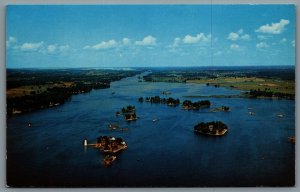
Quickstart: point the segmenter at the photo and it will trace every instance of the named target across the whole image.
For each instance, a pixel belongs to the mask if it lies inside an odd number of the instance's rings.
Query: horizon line
[[[89,69],[93,68],[96,69],[128,69],[133,68],[131,69],[138,68],[185,68],[183,67],[190,68],[198,68],[205,67],[207,68],[212,67],[210,68],[217,67],[295,67],[295,64],[291,64],[293,65],[236,65],[232,66],[224,65],[216,65],[194,66],[147,66],[138,66],[129,67],[131,66],[115,67],[94,67],[90,66],[88,67],[6,67],[6,69]]]

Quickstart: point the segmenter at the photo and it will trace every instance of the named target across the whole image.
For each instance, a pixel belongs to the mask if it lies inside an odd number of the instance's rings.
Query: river
[[[211,108],[218,107],[225,105],[230,107],[231,112],[209,112],[209,108],[196,111],[187,111],[161,104],[139,103],[137,98],[157,95],[164,97],[160,92],[165,91],[171,92],[171,97],[178,98],[183,101],[187,95],[214,95],[239,94],[237,90],[194,84],[138,82],[138,77],[134,76],[111,83],[111,88],[96,90],[86,94],[74,95],[70,101],[61,106],[12,117],[7,120],[7,185],[16,187],[25,186],[35,186],[108,187],[161,187],[171,186],[175,187],[204,186],[284,186],[293,185],[295,180],[295,145],[289,142],[287,138],[295,135],[295,101],[287,100],[252,99],[238,98],[209,98],[212,104]],[[102,165],[103,154],[97,149],[83,147],[83,139],[87,138],[89,142],[95,142],[100,135],[122,137],[128,145],[128,149],[121,152],[110,168]],[[217,138],[194,134],[193,126],[202,121],[212,121],[219,120],[227,124],[229,128],[227,135]],[[116,117],[115,112],[130,104],[136,106],[138,119],[134,122],[125,122],[121,116]],[[120,127],[127,127],[128,131],[109,130],[108,123],[119,123]],[[256,115],[248,115],[249,107]],[[278,113],[286,114],[283,118],[277,117]],[[200,99],[191,98],[195,101]]]

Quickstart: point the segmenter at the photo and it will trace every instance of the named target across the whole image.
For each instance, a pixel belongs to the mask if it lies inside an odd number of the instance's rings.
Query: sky
[[[215,66],[252,66],[295,65],[295,7],[291,5],[88,5],[45,5],[41,6],[27,5],[8,5],[6,11],[6,68],[65,68],[88,67],[140,67]]]

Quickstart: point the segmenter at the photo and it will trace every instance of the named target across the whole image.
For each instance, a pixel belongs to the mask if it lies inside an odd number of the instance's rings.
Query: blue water
[[[273,100],[230,98],[211,98],[212,108],[224,105],[229,106],[231,111],[227,113],[223,112],[212,113],[207,109],[196,111],[188,111],[182,110],[178,107],[171,107],[160,104],[140,103],[136,100],[141,97],[160,95],[162,91],[170,91],[172,97],[184,100],[183,96],[192,95],[215,95],[238,94],[240,91],[221,88],[208,87],[204,85],[171,83],[158,83],[138,82],[137,77],[130,77],[111,84],[111,88],[93,91],[89,93],[73,96],[71,101],[60,106],[10,118],[7,122],[7,172],[8,186],[71,186],[75,187],[94,186],[100,187],[183,186],[285,186],[294,185],[295,163],[295,146],[288,141],[287,137],[295,135],[295,102],[288,100]],[[101,163],[103,155],[99,150],[92,148],[84,148],[82,144],[83,139],[87,138],[89,142],[94,142],[100,135],[109,135],[123,138],[128,144],[128,149],[120,153],[111,167],[103,167]],[[227,124],[229,128],[228,134],[217,138],[193,134],[193,127],[200,121],[220,120]],[[130,104],[136,106],[137,114],[140,118],[134,122],[125,122],[123,118],[115,116],[115,112]],[[129,127],[128,131],[121,132],[108,129],[108,123],[119,123],[121,127]],[[254,115],[248,115],[248,108],[253,108]],[[278,113],[285,113],[283,118],[276,117]],[[159,121],[153,122],[154,117]],[[28,127],[29,121],[33,126]]]

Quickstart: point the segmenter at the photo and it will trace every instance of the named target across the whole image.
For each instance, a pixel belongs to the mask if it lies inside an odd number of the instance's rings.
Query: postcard
[[[295,181],[295,5],[208,5],[7,5],[6,10],[7,135],[7,186],[12,187],[257,187],[294,187]]]

